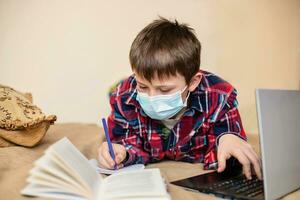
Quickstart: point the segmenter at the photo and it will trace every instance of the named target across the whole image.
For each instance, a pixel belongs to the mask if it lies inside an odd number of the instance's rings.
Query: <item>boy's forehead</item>
[[[142,76],[136,73],[134,73],[134,74],[136,78],[137,82],[144,84],[150,84],[154,86],[157,85],[181,85],[185,83],[185,80],[183,76],[177,73],[175,74],[177,75],[172,75],[166,76],[168,75],[162,76],[158,76],[156,73],[151,80],[152,81],[149,81]]]

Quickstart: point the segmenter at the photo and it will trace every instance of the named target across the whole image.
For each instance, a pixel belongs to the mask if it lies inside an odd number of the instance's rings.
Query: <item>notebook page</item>
[[[115,170],[111,170],[102,168],[98,166],[98,161],[96,159],[92,159],[88,161],[90,162],[90,164],[94,167],[95,167],[98,173],[105,174],[112,174],[120,172],[127,172],[132,171],[143,170],[145,167],[145,165],[141,164],[136,164],[125,167]]]

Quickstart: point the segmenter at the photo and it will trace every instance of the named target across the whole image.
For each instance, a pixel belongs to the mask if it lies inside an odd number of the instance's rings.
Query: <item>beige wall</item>
[[[189,23],[194,28],[203,46],[202,62],[201,67],[222,76],[237,87],[239,94],[240,109],[246,130],[250,132],[257,132],[254,91],[257,87],[296,89],[300,89],[300,1],[296,0],[233,0],[229,1],[225,0],[214,1],[210,0],[192,0],[178,1],[170,0],[160,1],[156,0],[106,1],[53,0],[49,1],[43,0],[0,0],[0,83],[12,86],[22,91],[29,91],[33,93],[35,103],[41,107],[47,114],[58,114],[58,122],[86,122],[99,123],[99,119],[109,113],[109,106],[107,98],[107,88],[117,80],[130,74],[130,68],[128,58],[128,53],[131,43],[138,32],[146,25],[159,15],[169,18],[176,18],[181,22]]]

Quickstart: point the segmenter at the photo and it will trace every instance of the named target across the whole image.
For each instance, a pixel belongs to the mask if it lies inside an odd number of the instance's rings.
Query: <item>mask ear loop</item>
[[[190,95],[190,91],[188,91],[188,94],[185,100],[184,105],[187,106],[187,102]]]
[[[184,105],[187,106],[187,102],[191,92],[188,90],[188,94],[184,102]],[[186,90],[188,86],[186,86],[183,90],[181,94]]]

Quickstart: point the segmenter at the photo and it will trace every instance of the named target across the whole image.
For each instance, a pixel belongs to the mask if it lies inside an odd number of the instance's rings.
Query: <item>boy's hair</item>
[[[186,83],[189,83],[191,79],[198,71],[200,67],[200,61],[201,45],[194,33],[194,30],[186,24],[179,24],[176,19],[174,23],[161,17],[159,19],[155,20],[144,28],[136,37],[131,46],[129,57],[132,70],[150,82],[156,75],[161,79],[178,73],[185,78]]]

